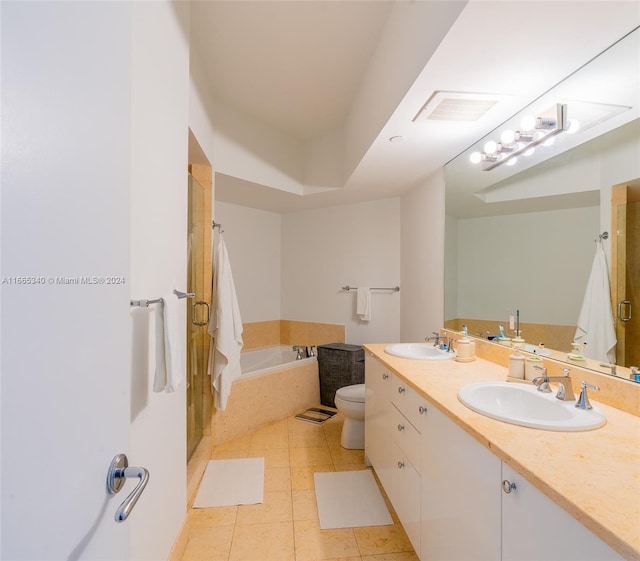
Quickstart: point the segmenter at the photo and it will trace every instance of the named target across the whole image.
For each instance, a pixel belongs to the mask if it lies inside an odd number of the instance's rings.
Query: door
[[[616,320],[616,363],[625,366],[640,366],[640,347],[633,342],[640,340],[640,320],[638,302],[638,295],[640,291],[640,267],[638,263],[640,252],[640,179],[629,184],[614,186],[612,198],[612,229],[615,234],[612,243],[612,295],[614,315]]]
[[[187,308],[187,459],[191,456],[201,439],[207,428],[207,417],[210,412],[210,401],[209,378],[207,374],[209,339],[207,327],[210,310],[211,278],[210,270],[210,246],[207,242],[211,235],[211,224],[209,208],[210,192],[189,173],[188,192],[188,236],[187,291],[196,295]]]
[[[2,355],[1,418],[2,438],[0,559],[119,559],[129,559],[130,524],[114,522],[114,512],[136,482],[128,482],[122,492],[111,497],[106,490],[107,469],[115,454],[129,450],[131,340],[129,310],[129,250],[131,179],[130,61],[131,9],[127,3],[3,2],[2,7],[2,78],[1,333]]]

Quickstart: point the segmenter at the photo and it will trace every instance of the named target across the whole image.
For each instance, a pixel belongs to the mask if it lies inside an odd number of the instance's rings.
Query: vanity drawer
[[[413,389],[394,375],[391,381],[391,389],[390,393],[391,401],[396,407],[409,421],[417,430],[421,434],[423,424],[426,420],[426,401]]]
[[[421,473],[421,435],[417,430],[397,408],[391,407],[390,423],[393,425],[390,428],[393,440],[407,457],[418,473]]]

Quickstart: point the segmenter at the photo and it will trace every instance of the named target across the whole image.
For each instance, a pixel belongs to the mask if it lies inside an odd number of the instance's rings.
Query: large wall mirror
[[[633,301],[639,289],[638,221],[633,219],[640,183],[640,31],[635,29],[446,165],[445,326],[458,330],[467,323],[470,335],[484,337],[497,335],[501,324],[509,337],[509,318],[519,311],[520,325],[528,350],[571,362],[573,340],[598,242],[602,243],[611,272],[613,300],[612,310],[618,333],[617,374],[629,378],[629,366],[640,366],[640,357],[631,350],[639,348],[636,325],[640,320],[640,306],[630,322],[626,303],[619,312],[616,301]],[[482,150],[487,140],[499,141],[501,130],[517,130],[524,115],[540,115],[559,105],[565,107],[568,118],[581,121],[576,134],[558,133],[552,146],[537,146],[533,156],[520,155],[513,165],[502,164],[488,171],[470,161],[471,153]],[[598,360],[572,363],[610,374],[611,367],[601,366]]]

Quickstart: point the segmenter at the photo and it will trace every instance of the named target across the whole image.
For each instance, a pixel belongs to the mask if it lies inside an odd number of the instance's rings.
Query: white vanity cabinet
[[[365,454],[368,463],[373,466],[379,479],[386,491],[391,483],[392,465],[393,460],[390,450],[392,445],[391,422],[391,407],[390,402],[391,380],[391,373],[374,357],[369,353],[365,353]]]
[[[502,561],[624,561],[621,556],[507,465],[502,463],[503,488],[502,497]],[[516,484],[514,488],[507,493],[510,484]]]
[[[366,404],[365,413],[365,438],[366,456],[374,468],[416,552],[420,552],[421,515],[420,492],[420,450],[421,434],[419,428],[424,401],[419,395],[386,369],[374,357],[366,355],[365,362]]]
[[[366,353],[365,360],[366,404],[365,413],[365,451],[421,561],[624,561],[621,556],[501,460],[436,407],[392,373],[373,355]]]
[[[432,405],[428,404],[422,442],[422,488],[421,559],[431,561],[495,561],[500,559],[501,513],[500,479],[501,462],[498,458]]]

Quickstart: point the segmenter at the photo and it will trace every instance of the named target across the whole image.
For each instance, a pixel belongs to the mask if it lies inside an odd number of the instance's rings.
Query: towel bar
[[[163,302],[163,298],[155,298],[157,299],[134,300],[130,300],[130,307],[147,307],[150,305],[158,303]],[[179,299],[190,298],[194,298],[196,294],[194,293],[187,293],[178,291],[174,289],[173,294]]]
[[[394,286],[396,287],[388,287],[384,288],[380,287],[373,287],[369,289],[371,290],[390,290],[395,292],[399,292],[400,291],[400,287],[398,286]],[[358,288],[356,287],[352,287],[348,285],[342,287],[343,292],[344,291],[348,291],[355,290]]]

